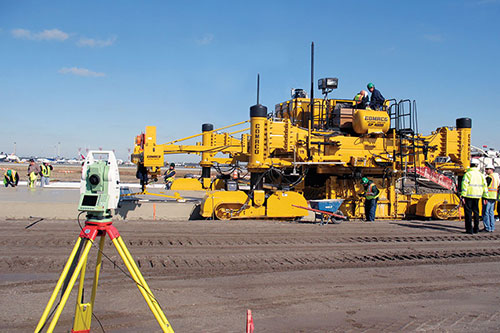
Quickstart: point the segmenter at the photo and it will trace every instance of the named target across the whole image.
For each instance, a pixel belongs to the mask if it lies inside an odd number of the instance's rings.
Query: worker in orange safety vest
[[[495,222],[494,211],[496,200],[498,196],[498,188],[500,184],[499,177],[494,171],[495,171],[493,164],[489,164],[485,166],[486,175],[487,191],[484,192],[482,197],[483,199],[482,213],[484,228],[483,230],[487,232],[493,232],[495,229]]]

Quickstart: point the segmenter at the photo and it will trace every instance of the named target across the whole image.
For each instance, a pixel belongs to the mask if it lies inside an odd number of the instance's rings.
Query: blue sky
[[[315,77],[339,77],[339,88],[331,96],[350,99],[369,82],[373,82],[386,98],[417,99],[420,131],[426,135],[439,126],[454,126],[456,118],[469,117],[473,119],[472,144],[500,148],[499,94],[500,68],[500,0],[382,1],[24,1],[0,1],[0,112],[2,116],[0,151],[12,152],[15,141],[18,155],[55,155],[59,141],[61,156],[75,157],[79,148],[115,149],[119,158],[126,158],[135,136],[149,125],[157,125],[159,143],[199,133],[202,123],[212,123],[218,127],[248,119],[249,107],[255,103],[256,75],[261,74],[261,103],[273,110],[275,104],[288,99],[292,88],[310,88],[310,43],[315,42]],[[181,155],[172,160],[186,160]]]

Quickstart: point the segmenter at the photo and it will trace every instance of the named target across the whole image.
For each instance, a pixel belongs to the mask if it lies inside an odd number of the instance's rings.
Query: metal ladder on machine
[[[418,149],[423,149],[423,146],[417,144],[419,140],[418,135],[418,128],[416,102],[408,100],[402,100],[393,104],[389,109],[389,114],[391,118],[391,124],[398,134],[398,143],[400,151],[397,155],[402,168],[403,174],[401,185],[401,190],[403,194],[412,187],[417,194],[419,186],[430,187],[434,186],[440,189],[445,189],[453,192],[457,191],[455,181],[431,166],[432,165],[421,166],[419,159]],[[409,186],[404,182],[409,176],[416,181],[413,186]]]
[[[418,127],[416,101],[405,99],[391,105],[388,112],[391,120],[391,128],[394,128],[398,137],[399,152],[394,157],[394,159],[399,158],[399,162],[403,173],[401,180],[401,191],[403,194],[407,194],[409,189],[414,189],[416,194],[418,191],[418,184],[416,180],[418,176],[416,172],[418,163],[417,145],[416,142],[417,140],[416,135],[418,132]],[[410,175],[415,181],[413,185],[411,186],[407,185],[406,180]]]

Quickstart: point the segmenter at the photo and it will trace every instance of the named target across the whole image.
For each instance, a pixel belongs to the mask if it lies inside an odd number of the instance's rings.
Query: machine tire
[[[223,203],[215,207],[214,212],[215,217],[220,220],[230,220],[234,218],[234,217],[233,213],[237,212],[243,205],[244,204],[236,203]]]
[[[454,204],[446,204],[442,203],[437,205],[433,208],[432,214],[433,218],[440,220],[445,220],[458,216],[457,208],[458,210],[459,208],[460,207]]]

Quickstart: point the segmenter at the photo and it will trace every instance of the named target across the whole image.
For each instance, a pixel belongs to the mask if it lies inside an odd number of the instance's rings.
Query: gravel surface
[[[113,223],[117,227],[176,332],[244,332],[246,309],[252,309],[257,332],[388,332],[401,331],[464,332],[491,332],[500,330],[500,234],[482,233],[473,236],[462,233],[463,222],[379,221],[373,223],[353,222],[322,226],[310,223],[294,223],[274,221],[121,221]],[[76,221],[42,221],[25,230],[32,220],[0,220],[0,287],[2,294],[0,309],[0,331],[5,332],[33,331],[80,230]],[[107,332],[135,332],[160,331],[134,283],[116,266],[105,258],[94,312]],[[58,332],[70,331],[74,310],[76,287],[57,325]],[[120,267],[124,267],[110,241],[105,246],[105,254]],[[96,252],[94,248],[87,269],[87,292],[89,292]],[[100,331],[98,323],[93,319],[93,331]]]

